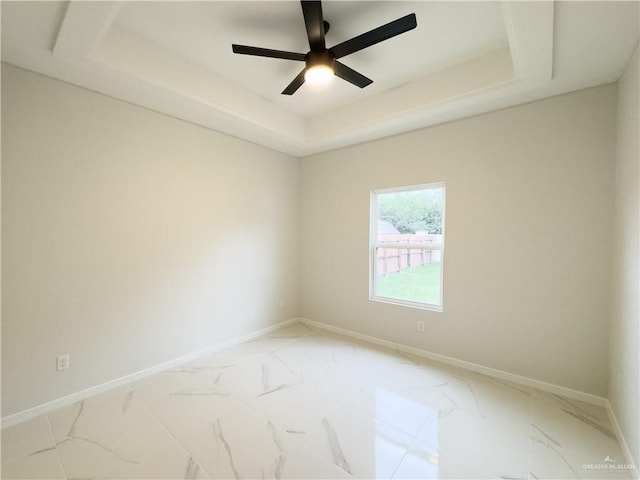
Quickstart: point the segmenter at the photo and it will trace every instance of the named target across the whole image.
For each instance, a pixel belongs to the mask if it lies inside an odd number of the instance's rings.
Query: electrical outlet
[[[69,368],[70,366],[70,355],[68,354],[63,354],[65,355],[61,355],[57,356],[57,371],[65,370]]]
[[[423,332],[425,331],[425,321],[418,321],[417,324],[417,330]]]

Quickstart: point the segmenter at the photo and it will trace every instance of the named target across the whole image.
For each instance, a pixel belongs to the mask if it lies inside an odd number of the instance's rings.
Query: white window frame
[[[444,284],[444,267],[445,223],[446,186],[444,182],[434,183],[410,186],[381,189],[374,190],[370,192],[370,251],[369,300],[405,306],[439,312],[443,312]],[[402,244],[401,249],[433,250],[441,252],[440,281],[440,294],[439,305],[418,302],[376,295],[377,261],[377,248],[381,247],[392,248],[392,244],[377,241],[378,207],[378,195],[382,194],[400,192],[407,192],[419,190],[436,189],[443,189],[442,222],[442,242],[439,244],[428,245],[422,244]]]

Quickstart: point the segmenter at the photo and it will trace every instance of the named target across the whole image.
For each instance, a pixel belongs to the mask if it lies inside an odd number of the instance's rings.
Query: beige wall
[[[303,159],[297,159],[4,64],[2,76],[2,252],[2,416],[11,414],[273,324],[298,315],[438,353],[598,395],[607,395],[612,212],[616,116],[616,86],[599,87]],[[447,183],[444,313],[438,313],[368,301],[369,192],[373,189],[441,181]],[[622,422],[633,421],[625,379],[630,374],[628,357],[616,354],[628,333],[617,315],[612,340],[612,402]],[[635,122],[622,119],[617,151],[632,149],[634,127],[637,171],[637,109]],[[635,60],[621,85],[621,101],[631,97]],[[71,370],[55,373],[55,355],[71,353]],[[633,251],[614,262],[614,281]],[[618,163],[634,168],[632,153],[618,156]],[[427,322],[425,333],[417,333],[416,320]],[[622,109],[619,118],[632,118],[632,108]],[[618,175],[618,192],[626,176]]]
[[[297,315],[297,232],[298,160],[284,155],[98,94],[3,64],[2,78],[2,416],[17,412],[271,325]],[[71,369],[55,373],[56,354],[71,353]],[[287,308],[280,310],[280,298],[287,300]]]
[[[639,117],[640,105],[638,91],[640,83],[639,72],[639,51],[636,50],[619,82],[618,89],[617,149],[615,184],[616,190],[614,216],[614,243],[612,293],[613,302],[611,327],[609,397],[612,408],[619,422],[636,465],[640,466],[640,392],[639,388],[640,376],[639,368],[640,358],[639,340],[640,266],[640,224],[639,220],[640,202],[640,155],[639,142],[640,126]]]
[[[615,139],[616,87],[609,85],[540,101],[303,159],[301,165],[301,312],[304,317],[392,341],[601,396],[607,394],[608,334],[610,299],[611,238]],[[430,183],[446,181],[446,248],[444,264],[444,313],[439,313],[369,301],[368,296],[369,193],[373,189]],[[426,320],[426,332],[417,332],[416,321]]]

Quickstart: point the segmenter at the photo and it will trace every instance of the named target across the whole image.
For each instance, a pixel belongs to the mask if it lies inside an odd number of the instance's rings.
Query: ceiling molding
[[[144,82],[164,90],[173,95],[199,102],[205,107],[261,128],[270,134],[287,136],[303,140],[304,130],[298,117],[252,92],[248,92],[234,82],[214,74],[210,70],[159,47],[155,44],[121,27],[114,26],[104,37],[102,42],[94,50],[90,57],[92,61],[104,67],[120,73],[124,76]]]
[[[504,1],[502,5],[506,28],[516,77],[520,79],[525,83],[531,85],[538,85],[552,80],[553,56],[554,22],[555,1],[530,2]]]
[[[383,127],[387,124],[420,112],[426,113],[434,107],[463,99],[471,100],[474,96],[487,90],[508,84],[515,80],[509,49],[503,49],[433,73],[418,80],[410,82],[389,91],[384,96],[370,97],[343,108],[337,116],[335,111],[308,119],[309,140],[318,142],[323,140],[330,141],[332,137],[369,129],[379,126]]]
[[[306,90],[285,99],[271,87],[286,79],[291,65],[282,60],[248,60],[232,54],[229,45],[240,36],[249,43],[266,36],[275,48],[290,48],[304,32],[303,22],[290,32],[261,26],[262,18],[276,11],[289,24],[301,16],[297,2],[281,2],[266,9],[263,2],[81,2],[2,2],[2,60],[22,67],[291,155],[301,157],[616,80],[638,41],[638,2],[558,2],[545,0],[493,2],[487,11],[476,2],[381,2],[331,3],[335,15],[353,19],[361,29],[414,8],[418,13],[418,28],[385,45],[349,57],[349,65],[367,73],[370,68],[381,79],[363,92],[342,81],[325,91]],[[471,41],[467,29],[480,28],[487,40],[484,48]],[[406,73],[386,72],[385,58],[399,68]],[[487,24],[468,18],[468,10],[485,17]],[[431,63],[414,69],[406,68],[429,57]],[[348,37],[350,28],[341,32],[338,21],[333,34]],[[436,19],[452,22],[442,26]],[[172,29],[171,40],[163,34]],[[315,114],[312,106],[321,106]]]
[[[118,2],[69,2],[53,50],[53,54],[62,58],[81,61],[87,58],[92,50],[98,43],[111,26],[117,16],[122,4]]]

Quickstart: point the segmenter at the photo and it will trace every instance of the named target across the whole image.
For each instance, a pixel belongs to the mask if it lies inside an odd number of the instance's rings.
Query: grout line
[[[69,478],[63,461],[58,448],[58,444],[50,422],[49,416],[48,414],[44,414],[44,416],[48,426],[50,434],[55,446],[57,456],[65,479]]]
[[[411,449],[412,449],[416,439],[413,440],[409,448],[405,450],[405,451],[401,458],[393,470],[393,471],[389,477],[389,479],[393,479],[393,478],[395,474],[398,470],[400,466],[403,462],[405,458],[409,454]]]
[[[145,409],[151,416],[167,433],[176,443],[188,456],[191,459],[195,462],[193,455],[191,453],[175,436],[162,421],[160,418],[155,415],[155,414],[147,404],[142,397],[139,396],[132,384],[132,390],[133,394],[140,402]],[[196,462],[199,467],[210,479],[214,479],[214,476],[209,473],[200,463]],[[196,375],[200,375],[197,372]]]

